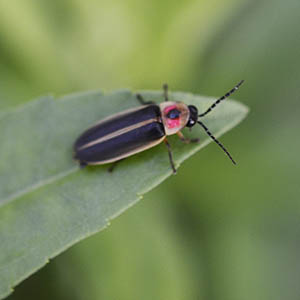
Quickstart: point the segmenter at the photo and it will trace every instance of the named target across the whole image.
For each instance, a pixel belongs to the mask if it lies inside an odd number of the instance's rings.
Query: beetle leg
[[[85,168],[88,164],[87,163],[83,161],[79,161],[80,169],[81,169]]]
[[[111,164],[111,165],[107,170],[107,172],[112,173],[118,162],[115,162]]]
[[[176,170],[173,159],[172,154],[171,146],[170,145],[167,140],[168,139],[164,139],[164,141],[168,149],[168,153],[171,166],[174,174],[176,174]]]
[[[168,85],[167,84],[163,84],[164,95],[165,101],[168,101]]]
[[[113,162],[109,168],[106,170],[110,173],[112,173],[117,165],[117,164],[123,160],[125,159],[120,159],[120,160]]]
[[[155,104],[155,102],[153,101],[145,101],[141,94],[136,94],[136,96],[138,100],[142,105]]]
[[[184,136],[181,131],[178,131],[177,134],[182,142],[187,143],[185,144],[193,143],[197,143],[201,140],[199,138],[189,139],[184,137]]]

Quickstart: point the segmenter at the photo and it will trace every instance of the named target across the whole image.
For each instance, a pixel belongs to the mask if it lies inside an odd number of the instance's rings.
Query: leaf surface
[[[0,170],[0,298],[7,296],[17,284],[47,263],[51,259],[75,243],[106,227],[111,219],[120,214],[139,200],[143,194],[152,189],[172,174],[166,148],[163,144],[122,161],[111,174],[107,172],[107,166],[88,167],[81,170],[72,158],[72,145],[77,136],[84,130],[102,118],[138,105],[136,97],[131,91],[122,90],[106,94],[96,91],[66,96],[60,99],[44,97],[0,115],[0,134],[1,138],[0,151],[1,155]],[[248,110],[245,106],[234,101],[225,101],[203,120],[212,133],[219,136],[238,124],[246,115]],[[184,130],[185,136],[202,138],[199,144],[184,145],[175,135],[169,138],[173,151],[174,160],[177,167],[186,159],[211,141],[199,126],[195,126],[191,132]],[[214,99],[176,92],[170,94],[170,99],[197,106],[200,112],[205,110]],[[162,101],[162,92],[144,91],[143,95],[146,100]],[[228,168],[232,167],[228,160]]]

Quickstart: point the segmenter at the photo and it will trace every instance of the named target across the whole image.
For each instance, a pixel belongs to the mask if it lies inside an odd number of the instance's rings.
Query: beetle
[[[192,105],[187,105],[182,102],[169,101],[168,94],[168,85],[164,83],[163,88],[165,101],[159,104],[152,101],[145,101],[141,95],[137,94],[137,99],[142,105],[142,106],[124,111],[105,118],[81,134],[74,143],[74,158],[79,161],[81,167],[88,165],[97,165],[117,162],[125,158],[153,147],[163,142],[167,147],[170,162],[173,173],[177,172],[173,161],[171,147],[166,136],[177,134],[183,143],[194,143],[199,141],[199,139],[191,139],[185,138],[181,131],[185,127],[192,128],[195,124],[199,124],[203,128],[210,138],[219,145],[234,164],[235,162],[230,154],[225,148],[213,135],[199,118],[204,117],[216,107],[219,103],[227,98],[240,87],[244,81],[242,80],[232,89],[223,96],[216,100],[207,110],[198,115],[198,109]],[[108,170],[112,171],[115,164]]]

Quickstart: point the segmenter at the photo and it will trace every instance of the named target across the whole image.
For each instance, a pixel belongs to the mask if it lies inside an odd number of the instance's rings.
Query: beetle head
[[[192,127],[197,123],[198,117],[198,110],[195,106],[191,105],[189,105],[188,108],[190,113],[188,122],[187,122],[186,126],[188,127]]]

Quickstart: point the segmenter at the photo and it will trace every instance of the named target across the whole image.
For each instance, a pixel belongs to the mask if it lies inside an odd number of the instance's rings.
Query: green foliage
[[[219,96],[240,79],[246,79],[245,84],[234,97],[251,106],[251,115],[238,129],[226,135],[224,142],[239,164],[234,168],[213,143],[187,160],[180,168],[178,172],[145,196],[144,200],[116,219],[108,229],[73,246],[17,287],[10,300],[43,299],[69,300],[102,299],[153,299],[266,300],[299,299],[299,221],[300,217],[299,156],[300,63],[299,56],[300,51],[299,0],[183,0],[155,0],[147,1],[131,0],[101,1],[57,0],[25,0],[0,1],[0,109],[8,108],[49,92],[60,95],[76,91],[103,88],[110,90],[122,87],[137,89],[158,89],[164,81],[174,90],[184,90],[199,94]],[[136,157],[120,164],[116,172],[135,161]],[[165,149],[160,147],[165,160]]]
[[[171,174],[168,156],[164,145],[160,145],[155,148],[132,157],[121,163],[112,174],[107,173],[107,166],[91,167],[81,170],[72,159],[72,145],[78,134],[101,118],[134,106],[138,105],[135,95],[128,91],[118,91],[107,94],[92,92],[72,95],[56,100],[51,97],[45,97],[8,112],[2,114],[0,118],[0,135],[2,139],[0,146],[1,157],[0,166],[0,283],[0,297],[6,296],[15,285],[41,267],[50,259],[80,240],[104,228],[114,218],[140,199],[142,195],[156,186]],[[205,123],[216,136],[220,136],[240,122],[248,112],[245,106],[233,101],[226,101],[204,119]],[[175,137],[171,137],[175,162],[177,166],[194,153],[211,141],[203,132],[200,127],[195,126],[191,136],[201,137],[201,144],[184,145]],[[195,105],[203,112],[214,99],[178,92],[170,94],[170,98],[176,100]],[[162,100],[161,92],[143,92],[145,99]]]

